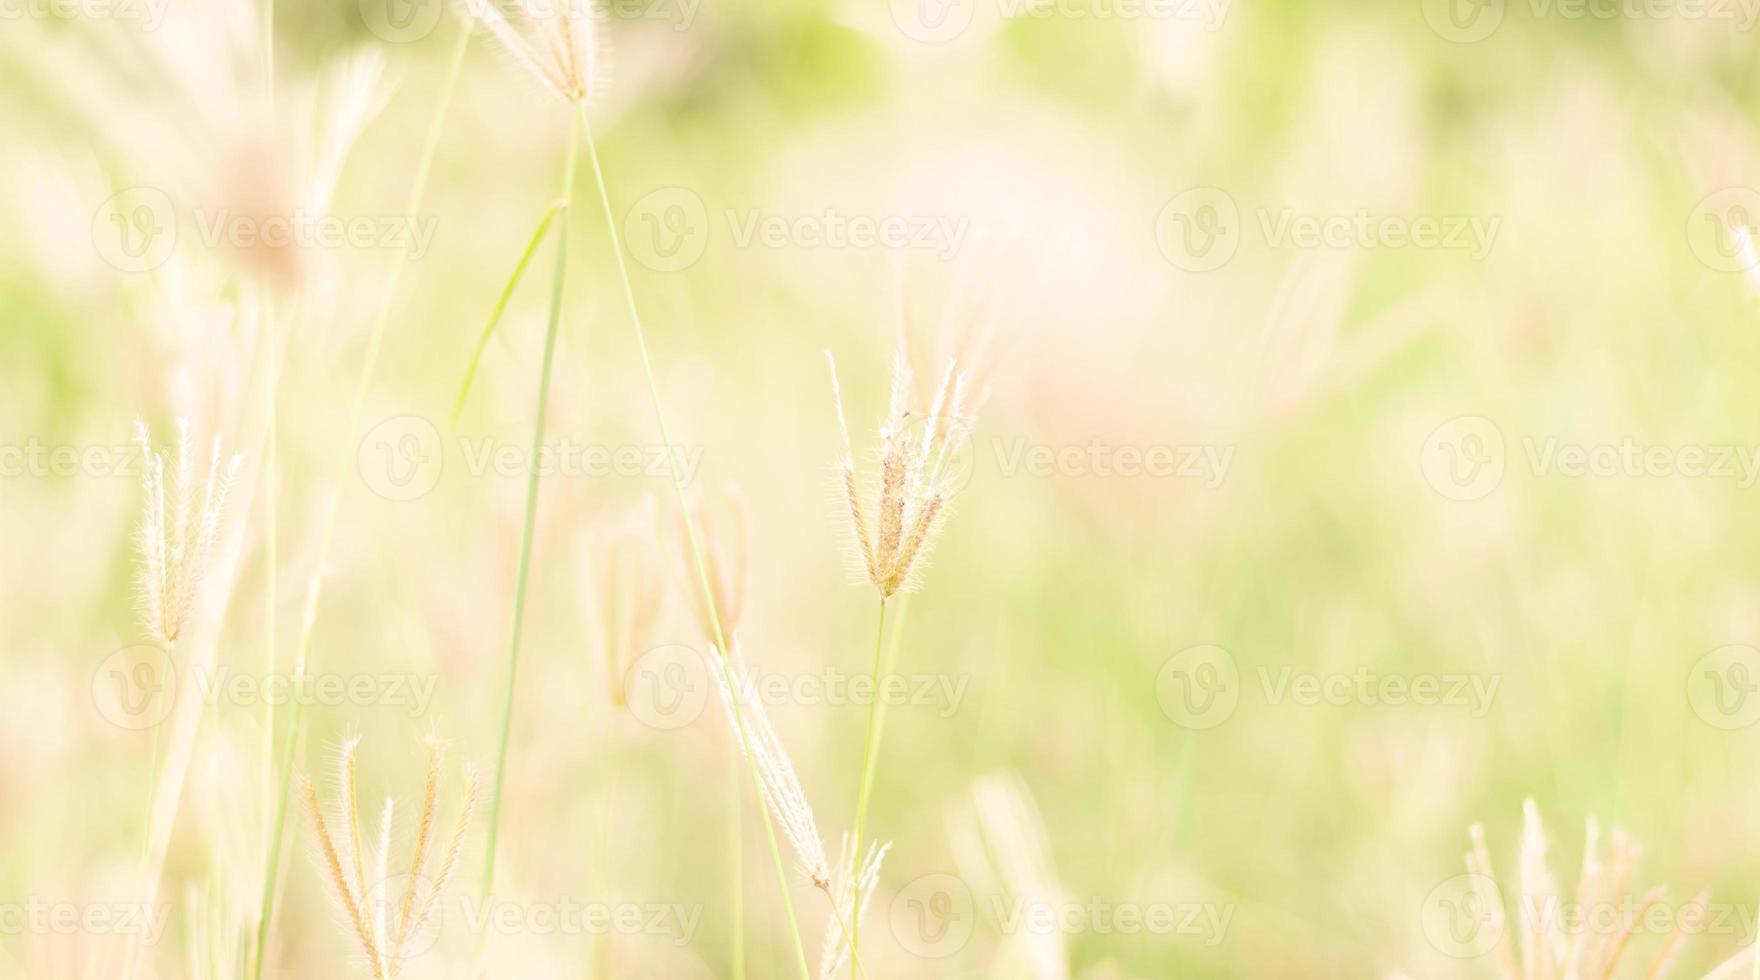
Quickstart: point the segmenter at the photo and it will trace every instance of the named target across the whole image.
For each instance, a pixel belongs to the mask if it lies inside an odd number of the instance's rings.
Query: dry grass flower
[[[902,344],[894,356],[891,392],[878,455],[878,488],[871,518],[864,504],[834,359],[826,351],[843,448],[840,470],[841,492],[847,504],[854,543],[852,554],[856,566],[884,599],[911,587],[944,517],[947,503],[955,489],[957,455],[975,418],[974,397],[966,376],[951,359],[941,375],[920,430],[916,432],[909,405],[915,380]]]
[[[820,964],[820,980],[832,980],[849,961],[850,944],[845,928],[846,924],[852,928],[862,918],[877,886],[880,867],[892,843],[871,844],[858,869],[855,864],[852,838],[846,833],[842,838],[835,879],[828,893],[833,904],[834,915],[827,929]]]
[[[223,463],[220,437],[214,439],[205,479],[197,483],[188,422],[180,419],[176,461],[167,486],[167,456],[154,450],[146,423],[136,420],[136,440],[142,452],[144,512],[137,540],[141,551],[137,601],[149,633],[165,647],[173,647],[188,624],[220,534],[225,505],[242,461],[242,454],[234,454]]]
[[[1516,942],[1511,944],[1503,898],[1497,885],[1481,824],[1468,828],[1471,849],[1464,856],[1478,906],[1478,926],[1498,938],[1492,951],[1499,976],[1524,980],[1607,980],[1612,977],[1632,942],[1653,912],[1665,911],[1663,888],[1652,888],[1637,896],[1631,889],[1631,878],[1642,849],[1621,831],[1613,831],[1603,848],[1600,826],[1593,816],[1587,820],[1582,865],[1575,892],[1560,896],[1547,855],[1549,844],[1534,801],[1524,801],[1524,828],[1517,861]],[[1703,920],[1708,895],[1703,891],[1672,913],[1674,924],[1641,976],[1653,979],[1666,975],[1692,924]],[[1707,975],[1706,979],[1732,977],[1752,952],[1745,951]],[[1570,905],[1576,914],[1566,914],[1561,905]]]
[[[750,677],[739,665],[713,651],[706,658],[730,724],[737,731],[742,719],[748,736],[742,745],[758,769],[763,797],[814,886],[830,894],[832,882],[828,860],[813,814],[791,760],[779,741]],[[734,700],[736,683],[739,689],[737,715]]]
[[[585,103],[600,91],[607,70],[592,0],[463,0],[462,8],[473,21],[487,30],[512,59],[532,74],[546,89],[569,103]]]
[[[371,880],[367,874],[367,859],[358,818],[356,738],[345,743],[340,753],[337,789],[341,797],[340,812],[334,815],[341,828],[333,832],[313,781],[307,777],[303,795],[316,832],[322,873],[331,883],[347,928],[360,946],[374,980],[389,980],[399,974],[409,953],[430,925],[437,925],[442,896],[457,871],[478,796],[479,782],[474,768],[466,768],[467,790],[452,833],[437,854],[439,789],[442,753],[438,739],[428,738],[428,766],[411,859],[401,893],[392,895],[389,861],[393,803],[388,797],[382,809]],[[384,888],[384,894],[372,895],[374,887]]]

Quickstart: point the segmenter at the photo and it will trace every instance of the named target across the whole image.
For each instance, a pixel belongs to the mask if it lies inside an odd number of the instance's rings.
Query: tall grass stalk
[[[683,475],[671,447],[665,416],[621,241],[585,105],[579,105],[579,116],[620,280],[628,308],[661,444],[668,448],[672,472],[672,483],[700,584],[717,641],[713,656],[726,658],[730,649],[722,627],[700,537],[687,505]],[[780,894],[794,943],[798,966],[803,980],[810,980],[811,976],[789,888],[788,877],[769,812],[763,807],[763,783],[740,707],[739,685],[732,683],[732,712],[751,776],[776,873]]]
[[[276,806],[271,822],[270,839],[252,971],[253,980],[261,980],[266,945],[271,930],[290,783],[301,718],[297,698],[291,706],[277,776]],[[409,252],[401,250],[394,255],[369,336],[351,407],[341,472],[351,465],[383,338]],[[452,51],[431,122],[417,163],[403,214],[413,220],[421,209],[431,169],[472,34],[468,24],[462,26]],[[328,562],[341,495],[333,489],[320,522],[314,574],[307,597],[305,614],[297,647],[297,671],[303,675],[311,647],[324,570]]]
[[[860,865],[864,828],[876,755],[878,730],[877,719],[882,698],[876,697],[871,700],[868,713],[863,762],[858,787],[858,798],[854,823],[851,875],[852,879]],[[883,596],[878,603],[877,624],[872,667],[872,690],[880,690],[886,610],[886,600]],[[849,931],[852,967],[859,970],[859,928],[860,916],[856,915]]]
[[[496,769],[488,819],[484,874],[481,893],[485,898],[493,892],[497,837],[502,803],[528,583],[538,497],[540,467],[534,464],[529,470],[525,493],[524,512],[515,586]],[[562,191],[556,210],[557,246],[532,440],[532,460],[540,459],[566,273],[568,224],[579,136],[570,124]]]
[[[728,766],[729,837],[732,932],[730,946],[730,969],[732,980],[745,980],[744,892],[743,831],[742,813],[743,798],[738,754],[730,743]]]

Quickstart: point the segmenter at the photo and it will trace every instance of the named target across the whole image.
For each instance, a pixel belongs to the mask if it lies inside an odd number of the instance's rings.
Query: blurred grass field
[[[835,353],[857,443],[874,445],[896,336],[895,281],[925,353],[963,270],[988,269],[1000,301],[988,398],[965,447],[970,472],[908,609],[868,830],[893,844],[860,939],[871,977],[1495,977],[1495,965],[1427,932],[1428,903],[1462,868],[1466,825],[1483,820],[1499,875],[1513,875],[1525,797],[1545,815],[1562,887],[1575,881],[1587,815],[1645,845],[1633,885],[1665,884],[1675,909],[1703,887],[1730,917],[1684,943],[1671,975],[1700,976],[1753,941],[1760,853],[1749,829],[1760,649],[1752,499],[1760,451],[1754,258],[1736,234],[1760,218],[1753,19],[1738,5],[1294,3],[1159,6],[657,1],[604,19],[611,83],[589,109],[669,420],[697,491],[737,484],[750,517],[741,652],[781,691],[767,705],[831,844],[853,819],[868,706],[846,686],[871,665],[875,595],[845,574],[837,424],[822,350]],[[363,689],[306,703],[297,767],[327,779],[337,744],[358,733],[366,802],[419,797],[425,733],[492,773],[553,241],[545,242],[513,297],[455,426],[448,419],[479,331],[558,184],[572,116],[483,40],[472,40],[416,225],[400,211],[462,21],[452,9],[279,3],[267,95],[260,9],[228,0],[142,0],[139,7],[0,6],[1,484],[0,646],[11,682],[0,715],[0,964],[16,976],[118,976],[115,931],[40,927],[27,904],[132,902],[166,725],[122,725],[105,710],[108,656],[144,641],[131,597],[140,480],[97,466],[127,459],[137,415],[168,440],[178,417],[248,456],[215,574],[231,591],[211,612],[216,663],[249,677],[292,672],[310,579],[325,574],[307,669]],[[581,455],[543,476],[497,862],[514,923],[474,929],[461,905],[409,976],[726,976],[742,930],[746,977],[786,977],[795,965],[756,805],[699,662],[686,576],[670,569],[674,505],[591,171],[577,170],[548,442]],[[206,705],[159,892],[169,917],[141,975],[226,977],[255,932],[273,773],[260,764],[289,715],[235,690]],[[340,976],[352,963],[299,814],[290,814],[266,977]],[[403,269],[358,433],[348,412],[396,246],[238,243],[209,233],[234,217],[250,228],[323,197],[321,212],[378,236],[423,229],[432,239]],[[624,650],[606,639],[606,541],[633,526],[666,598]],[[533,916],[569,901],[696,910],[691,928],[543,928]],[[1043,853],[1017,840],[993,889],[971,844],[1025,820],[998,787],[1024,787],[1044,823]],[[340,141],[335,64],[382,57],[381,108]],[[1045,930],[1007,921],[1026,865],[1069,918]],[[270,369],[279,370],[273,559],[261,435]],[[742,793],[743,928],[729,903],[731,800]],[[793,888],[810,954],[828,916],[798,879]],[[1641,929],[1618,976],[1639,976],[1667,937]],[[483,873],[480,827],[455,890],[465,903]],[[323,570],[315,530],[333,494],[339,520]],[[1116,913],[1165,908],[1171,925],[1125,929]]]

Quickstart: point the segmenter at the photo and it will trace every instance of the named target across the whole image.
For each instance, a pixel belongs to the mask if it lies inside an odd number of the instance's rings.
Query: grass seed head
[[[488,32],[511,58],[538,79],[547,90],[570,103],[585,103],[601,90],[607,69],[596,13],[590,0],[462,0],[461,7],[473,22]]]
[[[188,423],[180,419],[175,465],[167,482],[168,459],[153,448],[146,424],[136,420],[136,441],[142,453],[144,513],[137,538],[140,553],[136,600],[149,635],[169,649],[186,630],[222,529],[225,505],[243,459],[242,454],[235,454],[223,461],[219,436],[214,440],[204,481],[197,483]]]

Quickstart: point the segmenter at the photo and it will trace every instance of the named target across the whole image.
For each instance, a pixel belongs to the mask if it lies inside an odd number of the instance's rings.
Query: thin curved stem
[[[301,720],[299,700],[294,698],[289,710],[288,731],[283,743],[278,775],[277,804],[273,815],[252,969],[252,980],[261,979],[268,938],[271,932],[287,804]],[[429,176],[473,31],[463,27],[452,51],[433,116],[420,153],[404,213],[412,219],[421,209]],[[376,370],[377,359],[408,252],[401,249],[394,257],[370,333],[367,350],[357,382],[350,416],[345,465],[351,465],[364,408]],[[340,498],[334,491],[328,499],[320,525],[315,575],[309,588],[297,651],[296,673],[302,676],[310,652],[318,602],[321,595],[321,575],[328,562]]]
[[[878,712],[882,699],[879,695],[885,628],[886,598],[879,600],[872,670],[872,699],[869,706],[864,755],[859,784],[853,841],[851,866],[848,870],[851,881],[858,881],[858,873],[861,866],[861,849],[878,745]],[[852,964],[859,972],[859,914],[849,932]]]
[[[615,218],[610,201],[585,105],[579,104],[579,116],[620,280],[630,316],[661,443],[668,449],[672,464],[673,487],[694,561],[699,586],[704,594],[716,640],[716,648],[712,655],[726,658],[730,650],[715,602],[704,551],[695,524],[690,518],[685,496],[684,476],[670,450],[671,444],[656,381]],[[762,779],[755,759],[741,708],[739,685],[730,683],[732,715],[749,767],[778,880],[779,888],[803,980],[810,980],[811,976],[789,888],[788,878],[770,814],[763,806]]]
[[[488,820],[482,895],[487,896],[493,892],[497,837],[501,811],[523,625],[538,498],[540,467],[535,464],[541,453],[566,271],[567,233],[578,141],[575,129],[570,125],[564,182],[557,211],[557,251],[540,376],[532,443],[531,465],[528,473],[519,556],[516,574],[509,653],[507,663],[497,764]]]

